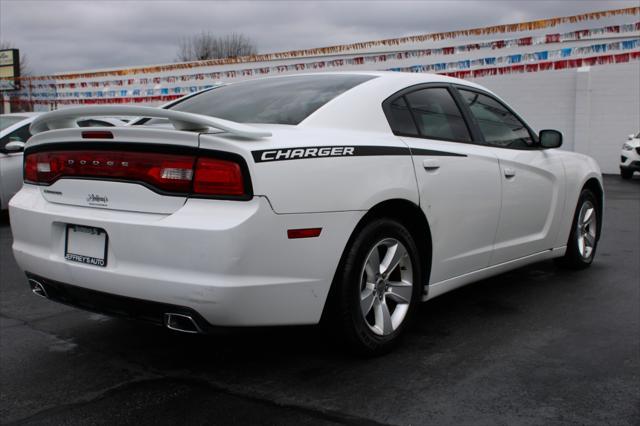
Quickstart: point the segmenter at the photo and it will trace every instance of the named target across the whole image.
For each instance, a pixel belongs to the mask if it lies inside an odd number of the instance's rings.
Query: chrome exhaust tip
[[[164,313],[164,319],[165,325],[168,329],[185,333],[195,334],[202,333],[202,331],[195,321],[191,316],[182,314],[172,313]]]
[[[29,283],[31,287],[32,292],[36,295],[44,298],[48,298],[48,295],[43,285],[38,281],[34,279],[28,279]]]

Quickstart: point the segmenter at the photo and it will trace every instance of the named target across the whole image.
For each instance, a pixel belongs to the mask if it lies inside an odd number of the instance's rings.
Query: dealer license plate
[[[106,267],[107,261],[108,237],[105,230],[99,228],[76,225],[67,225],[66,230],[65,260],[72,261],[102,267]]]

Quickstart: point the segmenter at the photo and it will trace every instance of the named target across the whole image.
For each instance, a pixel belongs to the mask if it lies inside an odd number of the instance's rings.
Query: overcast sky
[[[610,9],[637,6],[639,0],[491,1],[259,1],[226,2],[162,0],[158,1],[40,0],[0,0],[0,40],[11,43],[26,54],[32,74],[173,62],[180,38],[204,31],[222,35],[235,32],[247,35],[255,41],[260,53],[314,47],[508,23]],[[584,23],[586,27],[598,24]]]

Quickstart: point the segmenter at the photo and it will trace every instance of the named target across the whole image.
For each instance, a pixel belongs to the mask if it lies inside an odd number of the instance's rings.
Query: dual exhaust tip
[[[29,283],[31,287],[32,292],[36,295],[48,299],[48,295],[45,288],[43,284],[38,281],[34,279],[28,279]]]
[[[198,325],[196,321],[192,317],[188,315],[176,313],[164,313],[164,326],[171,330],[186,333],[195,334],[204,333]],[[43,283],[31,278],[28,281],[31,287],[32,292],[36,295],[48,299],[49,297]]]
[[[196,322],[191,316],[183,314],[173,313],[164,313],[164,324],[168,329],[185,333],[198,334],[203,332]]]

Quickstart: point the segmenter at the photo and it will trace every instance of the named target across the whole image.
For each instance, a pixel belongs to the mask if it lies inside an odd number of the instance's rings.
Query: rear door
[[[384,103],[385,112],[395,133],[411,148],[415,171],[420,191],[420,205],[429,221],[431,227],[433,250],[430,284],[488,267],[498,222],[500,203],[500,181],[498,161],[492,150],[484,146],[475,144],[473,133],[466,124],[449,86],[424,85],[398,93]]]
[[[458,87],[459,94],[481,133],[485,144],[497,157],[500,165],[500,178],[502,189],[502,204],[498,229],[491,264],[498,264],[553,248],[564,207],[564,168],[559,155],[553,150],[545,150],[538,145],[536,136],[526,124],[509,108],[503,103],[489,94],[475,89]]]

